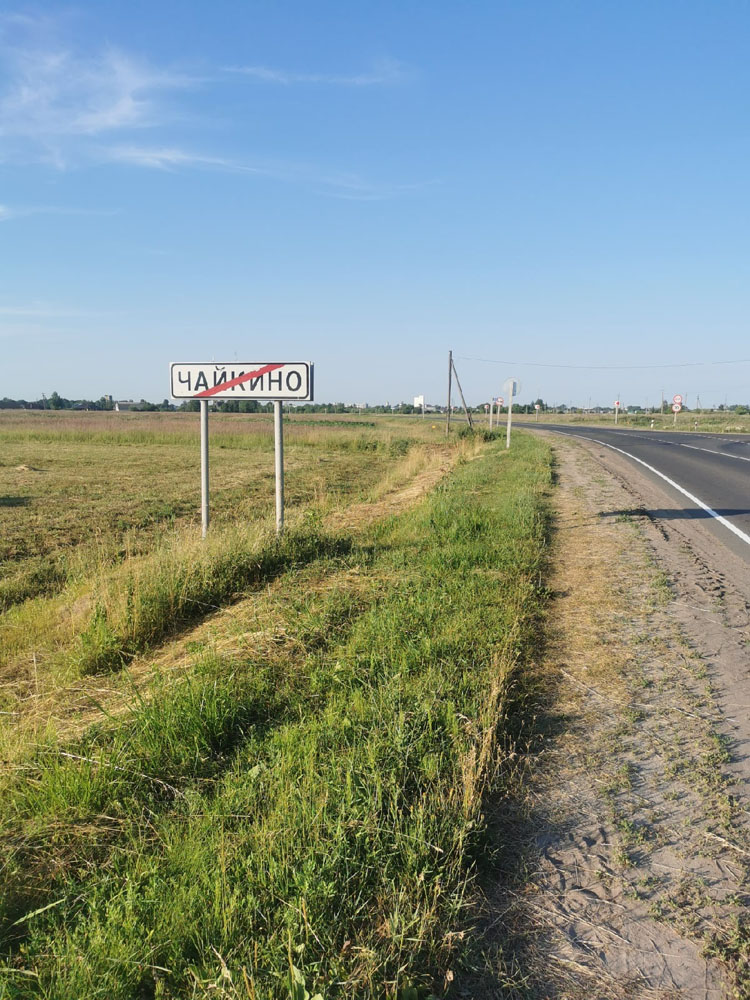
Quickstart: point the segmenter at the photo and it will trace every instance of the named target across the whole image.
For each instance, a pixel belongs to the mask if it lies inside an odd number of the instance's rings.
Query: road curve
[[[697,519],[725,545],[744,560],[750,563],[750,438],[721,434],[665,432],[580,426],[541,424],[532,426],[524,425],[524,429],[553,432],[592,441],[623,456],[639,472],[659,485],[669,500],[663,509],[650,511],[651,516],[664,520]]]

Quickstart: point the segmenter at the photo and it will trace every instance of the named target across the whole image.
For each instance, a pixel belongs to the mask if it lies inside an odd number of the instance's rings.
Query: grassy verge
[[[549,452],[543,442],[521,437],[509,455],[492,444],[414,510],[321,549],[316,566],[282,574],[277,584],[288,593],[287,654],[199,658],[182,683],[157,688],[148,701],[134,700],[128,718],[105,719],[74,742],[38,743],[4,780],[0,835],[6,857],[0,906],[3,955],[0,995],[18,997],[251,997],[428,996],[458,975],[471,923],[475,858],[484,848],[483,798],[491,784],[501,793],[505,742],[514,689],[534,648],[541,598],[538,587],[545,536],[544,496],[549,484]],[[343,568],[358,575],[357,588],[310,586],[312,572],[338,579]]]
[[[695,432],[739,434],[750,433],[750,414],[741,414],[730,411],[684,411],[679,414],[676,423],[673,414],[668,406],[667,412],[651,414],[621,413],[618,419],[617,427],[622,429],[633,428],[648,428],[660,432]],[[615,428],[614,414],[596,414],[592,413],[558,414],[550,412],[541,415],[540,419],[527,414],[514,415],[514,423],[518,425],[539,423],[566,424],[596,426]]]

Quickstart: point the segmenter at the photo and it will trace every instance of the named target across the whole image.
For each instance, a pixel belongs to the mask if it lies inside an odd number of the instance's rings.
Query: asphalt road
[[[626,458],[640,474],[645,475],[660,486],[669,500],[662,510],[650,510],[651,516],[663,519],[689,518],[703,521],[707,530],[738,555],[750,563],[750,437],[692,432],[661,433],[657,431],[542,424],[536,428],[575,437],[582,437],[613,449]]]

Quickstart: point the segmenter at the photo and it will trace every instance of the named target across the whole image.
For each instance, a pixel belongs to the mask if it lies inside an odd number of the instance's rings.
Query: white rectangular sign
[[[309,401],[313,399],[313,364],[309,362],[294,363],[244,362],[235,361],[222,364],[214,362],[198,363],[170,363],[171,397],[177,399],[252,399]]]

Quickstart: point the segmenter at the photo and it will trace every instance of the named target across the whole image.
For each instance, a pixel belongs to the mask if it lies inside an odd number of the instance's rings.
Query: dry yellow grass
[[[270,513],[263,519],[215,527],[204,543],[193,525],[181,525],[161,537],[144,553],[136,546],[117,564],[101,556],[59,594],[27,601],[0,615],[0,693],[5,721],[2,752],[6,759],[12,755],[12,747],[27,744],[30,731],[68,733],[81,730],[104,711],[117,714],[130,701],[136,688],[144,698],[155,675],[178,677],[180,667],[196,648],[211,648],[222,654],[251,645],[265,652],[284,645],[284,626],[278,612],[276,584],[240,598],[227,607],[206,608],[203,620],[153,651],[134,657],[121,672],[82,678],[67,654],[90,621],[95,607],[105,608],[109,621],[122,621],[128,612],[129,595],[136,593],[157,572],[189,563],[196,571],[223,549],[240,543],[246,547],[260,547],[273,529]],[[448,445],[443,441],[412,446],[405,455],[392,457],[387,463],[374,463],[381,476],[367,487],[368,500],[352,503],[350,494],[329,492],[322,474],[311,504],[287,512],[287,528],[294,531],[312,511],[326,531],[347,531],[399,512],[420,499],[459,461],[478,455],[479,444],[465,439]],[[319,581],[319,587],[355,588],[360,584],[354,572]],[[335,463],[337,456],[324,449],[319,457]]]

